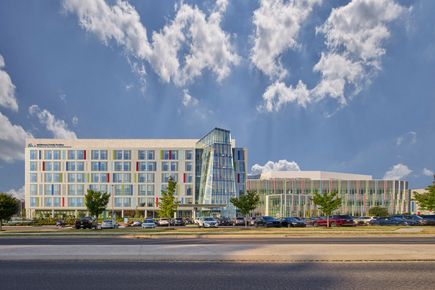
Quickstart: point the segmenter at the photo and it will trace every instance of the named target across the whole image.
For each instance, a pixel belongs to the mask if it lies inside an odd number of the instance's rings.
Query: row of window
[[[50,195],[55,196],[61,195],[61,184],[46,184],[44,185],[40,185],[40,195]],[[137,195],[142,196],[156,196],[156,189],[154,184],[142,184],[137,186]],[[134,187],[131,183],[126,185],[116,185],[112,188],[116,196],[120,196],[124,195],[131,196],[134,194],[133,189]],[[85,195],[85,184],[70,184],[66,187],[67,195],[72,196],[81,196]],[[108,186],[106,185],[94,184],[89,185],[89,189],[104,192],[108,192]],[[30,196],[38,196],[38,186],[35,184],[30,184]],[[193,185],[186,185],[184,191],[184,195],[189,196],[193,196]],[[167,185],[162,185],[160,190],[166,190]]]
[[[38,207],[42,206],[47,207],[66,207],[64,206],[73,207],[84,207],[84,197],[70,197],[66,198],[67,204],[65,204],[65,200],[60,197],[47,197],[43,198],[35,197],[30,197],[30,207]],[[153,197],[138,197],[137,200],[137,205],[143,207],[156,207],[156,203],[159,202]],[[131,207],[133,199],[129,197],[115,197],[114,200],[114,207]],[[182,204],[192,204],[192,198],[184,198],[184,197],[180,200]]]
[[[62,171],[61,165],[61,161],[44,161],[42,164],[42,171]],[[136,167],[136,171],[157,171],[157,162],[137,162]],[[68,161],[65,163],[66,171],[85,171],[85,165],[83,161],[71,162],[73,161]],[[113,163],[112,167],[114,171],[131,171],[131,162],[124,162],[118,161]],[[95,162],[91,162],[91,171],[108,171],[108,162],[97,162],[93,161]],[[178,171],[179,167],[177,162],[168,162],[166,161],[161,163],[162,171]],[[38,171],[38,163],[34,161],[30,161],[30,171]],[[190,172],[192,171],[192,162],[185,162],[185,171]]]
[[[59,160],[63,159],[74,160],[86,160],[86,150],[30,150],[30,160]],[[113,154],[112,158],[115,160],[132,160],[132,150],[112,150]],[[165,160],[179,160],[179,150],[160,150],[160,159]],[[92,160],[108,160],[108,150],[90,150]],[[155,160],[155,150],[138,150],[138,160]],[[193,150],[185,150],[185,160],[193,160]]]

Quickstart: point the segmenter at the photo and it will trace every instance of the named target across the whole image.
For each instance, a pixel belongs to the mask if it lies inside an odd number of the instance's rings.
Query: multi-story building
[[[41,215],[77,215],[81,212],[85,212],[84,196],[88,189],[108,192],[111,196],[105,215],[113,213],[132,216],[134,211],[140,210],[146,216],[154,216],[158,208],[161,191],[166,189],[168,180],[171,176],[177,183],[176,196],[180,204],[177,214],[182,217],[201,213],[231,216],[236,214],[229,200],[245,189],[247,161],[247,150],[242,148],[235,148],[235,141],[228,130],[216,128],[200,139],[144,139],[140,140],[114,139],[78,139],[74,140],[54,139],[27,139],[25,151],[25,191],[26,213],[29,218]]]
[[[247,190],[252,190],[259,193],[261,201],[257,211],[259,214],[263,214],[275,216],[293,216],[308,217],[321,215],[311,200],[314,192],[323,193],[337,191],[342,199],[342,205],[337,211],[338,213],[355,215],[356,216],[363,216],[367,215],[370,208],[376,206],[386,207],[391,214],[409,212],[409,199],[408,182],[400,180],[374,180],[371,176],[367,175],[314,171],[286,171],[282,172],[269,172],[261,174],[261,176],[250,176],[247,181]]]

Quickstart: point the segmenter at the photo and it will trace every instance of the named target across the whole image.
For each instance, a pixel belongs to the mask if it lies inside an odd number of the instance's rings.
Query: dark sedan
[[[418,223],[417,222],[409,221],[406,220],[401,218],[395,217],[380,217],[382,218],[378,218],[371,221],[370,222],[371,225],[388,226],[403,226],[414,225],[418,225]]]
[[[258,227],[262,226],[263,227],[281,227],[281,222],[278,220],[270,216],[263,216],[258,218],[257,218],[255,222],[255,226]]]
[[[306,227],[306,224],[301,220],[295,217],[288,217],[281,219],[281,226],[284,227]]]
[[[94,218],[90,217],[84,217],[77,220],[76,220],[75,224],[75,228],[78,229],[82,229],[80,228],[87,229],[85,228],[92,229],[92,228],[96,229],[98,224],[97,225],[97,221]]]

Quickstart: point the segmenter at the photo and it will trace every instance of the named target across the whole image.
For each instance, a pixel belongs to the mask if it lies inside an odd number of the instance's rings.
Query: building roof
[[[367,175],[355,174],[334,172],[320,171],[273,171],[269,172],[265,172],[261,174],[260,179],[302,179],[323,180],[372,180],[372,175]]]

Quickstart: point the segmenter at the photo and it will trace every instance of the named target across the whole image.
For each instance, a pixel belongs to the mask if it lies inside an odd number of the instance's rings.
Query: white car
[[[143,223],[142,224],[142,228],[155,228],[156,226],[156,225],[153,219],[145,219]]]
[[[140,221],[134,221],[131,225],[131,227],[140,227],[142,224],[142,222]]]
[[[198,227],[203,227],[205,228],[216,227],[217,229],[218,225],[218,221],[211,217],[203,217],[198,219]]]
[[[117,225],[116,221],[110,220],[104,220],[101,225],[101,229],[113,229],[118,228],[118,223]]]
[[[370,223],[370,221],[374,220],[374,217],[364,216],[360,217],[358,217],[354,219],[354,222],[358,225],[369,225]]]

